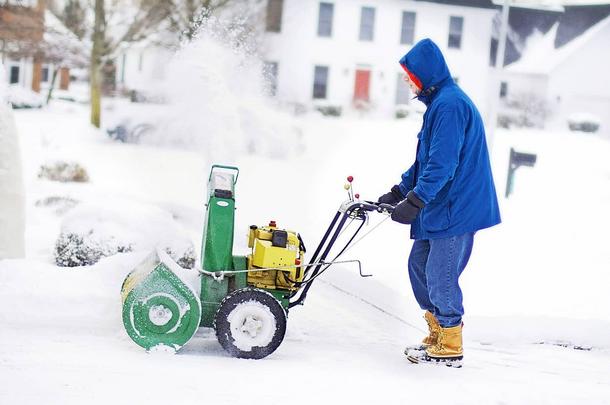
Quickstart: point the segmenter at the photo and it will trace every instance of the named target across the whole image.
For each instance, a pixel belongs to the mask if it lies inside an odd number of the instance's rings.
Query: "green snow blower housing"
[[[268,226],[251,226],[248,235],[249,255],[233,256],[234,215],[235,211],[235,186],[239,173],[239,168],[213,164],[208,181],[208,199],[204,224],[201,257],[201,269],[191,270],[181,268],[164,251],[153,252],[126,277],[121,290],[123,307],[122,312],[123,324],[129,336],[134,342],[148,351],[163,351],[176,352],[194,336],[200,326],[214,328],[219,344],[234,357],[259,359],[267,356],[277,349],[284,338],[288,309],[303,302],[312,282],[334,262],[344,252],[366,222],[367,212],[374,211],[389,213],[393,207],[354,199],[352,192],[350,200],[341,206],[308,264],[304,264],[305,247],[299,233],[277,228],[275,221],[271,221]],[[330,263],[325,260],[349,218],[363,222],[336,257]]]

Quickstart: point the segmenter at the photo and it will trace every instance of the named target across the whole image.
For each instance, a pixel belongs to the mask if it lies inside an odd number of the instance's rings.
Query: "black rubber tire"
[[[245,288],[235,291],[226,296],[221,303],[216,313],[214,320],[214,327],[218,341],[221,345],[231,356],[240,358],[253,359],[261,359],[273,353],[279,346],[282,342],[285,335],[287,321],[286,312],[279,302],[269,293],[263,290],[254,288]],[[249,350],[243,350],[236,346],[234,337],[233,337],[230,323],[228,319],[230,314],[241,304],[249,301],[255,301],[268,309],[275,319],[275,331],[269,343],[264,346],[254,346]]]

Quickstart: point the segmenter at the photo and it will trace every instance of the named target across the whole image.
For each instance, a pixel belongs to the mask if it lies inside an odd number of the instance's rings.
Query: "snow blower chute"
[[[152,254],[127,276],[122,286],[123,320],[126,331],[133,341],[147,350],[177,351],[190,340],[200,326],[214,328],[219,342],[226,351],[235,357],[259,359],[271,354],[284,339],[288,310],[296,305],[302,305],[313,281],[332,265],[339,263],[357,263],[361,276],[365,277],[358,260],[338,261],[339,256],[356,243],[355,238],[367,222],[368,212],[392,213],[393,206],[358,200],[359,196],[353,194],[350,175],[346,187],[349,198],[337,211],[309,263],[305,263],[306,248],[298,233],[279,228],[273,220],[266,226],[250,226],[248,237],[249,254],[245,256],[233,255],[235,190],[239,169],[231,166],[214,165],[211,170],[208,185],[208,200],[203,232],[201,269],[189,270],[181,268],[164,252],[159,251]],[[326,261],[340,235],[354,220],[359,224],[332,260]]]

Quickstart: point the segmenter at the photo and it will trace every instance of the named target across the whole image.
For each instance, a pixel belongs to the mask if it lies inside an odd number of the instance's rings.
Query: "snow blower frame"
[[[279,229],[273,220],[266,226],[251,225],[248,236],[248,246],[251,250],[247,256],[233,255],[234,216],[235,210],[235,187],[240,169],[231,166],[213,165],[210,173],[201,254],[202,268],[195,271],[181,268],[165,252],[157,251],[150,255],[126,277],[121,290],[123,305],[123,323],[128,334],[135,343],[149,351],[177,351],[193,337],[199,327],[213,327],[221,347],[234,357],[259,359],[267,356],[278,348],[284,337],[289,308],[303,304],[314,281],[333,264],[354,263],[358,265],[360,276],[366,277],[358,260],[339,261],[338,258],[365,236],[355,240],[367,222],[369,212],[391,213],[394,206],[359,200],[358,194],[353,194],[351,175],[345,187],[349,197],[339,208],[309,262],[304,264],[305,246],[299,234],[293,231]],[[361,222],[332,260],[326,261],[336,242],[355,220]]]

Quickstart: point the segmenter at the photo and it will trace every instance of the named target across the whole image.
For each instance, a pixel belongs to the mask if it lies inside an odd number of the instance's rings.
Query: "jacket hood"
[[[440,50],[436,44],[431,40],[427,38],[420,41],[404,56],[400,59],[399,63],[418,78],[422,85],[422,90],[426,90],[433,86],[437,87],[444,81],[451,78],[450,71]]]

